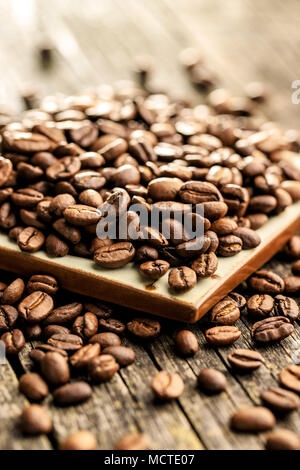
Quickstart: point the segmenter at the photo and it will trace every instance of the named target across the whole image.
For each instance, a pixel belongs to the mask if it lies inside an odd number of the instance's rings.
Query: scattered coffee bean
[[[227,299],[223,299],[223,300],[219,302],[215,305],[211,311],[211,321],[218,324],[223,325],[231,325],[235,323],[239,319],[240,315],[240,311],[238,307],[231,300]]]
[[[69,384],[63,385],[55,390],[53,394],[53,398],[55,403],[59,405],[73,405],[84,402],[90,398],[92,394],[92,390],[89,384],[85,382],[73,382]]]
[[[231,352],[228,357],[228,360],[232,367],[241,371],[250,372],[259,368],[264,361],[262,355],[256,351],[249,350],[245,349],[236,349]]]
[[[98,249],[94,252],[94,260],[97,264],[103,268],[119,268],[124,266],[130,262],[134,258],[135,254],[135,250],[133,246],[130,242],[123,242],[121,243],[117,243],[107,247],[103,247]]]
[[[24,409],[20,417],[21,427],[24,433],[31,435],[47,434],[51,431],[52,427],[52,422],[45,408],[37,404],[33,404]]]
[[[73,332],[83,338],[88,339],[97,333],[98,329],[98,319],[96,315],[90,312],[86,312],[83,316],[78,316],[75,320],[73,324]]]
[[[296,365],[291,365],[281,371],[279,377],[280,383],[285,387],[295,392],[300,393],[300,366]]]
[[[83,343],[82,339],[80,336],[71,334],[55,334],[48,339],[47,343],[52,346],[56,348],[61,349],[69,353],[72,353],[79,350],[82,347]]]
[[[297,434],[290,430],[286,429],[278,429],[273,431],[267,435],[266,442],[266,449],[269,450],[300,450],[300,438]]]
[[[67,360],[60,354],[56,352],[47,352],[43,358],[41,362],[41,369],[42,373],[45,378],[50,384],[57,385],[62,385],[68,382],[70,378],[70,372]]]
[[[300,257],[300,236],[298,235],[294,235],[287,243],[285,247],[285,253],[292,258],[297,259],[299,259]]]
[[[216,254],[212,252],[210,253],[201,254],[199,258],[198,258],[192,263],[191,267],[196,273],[198,278],[204,278],[212,276],[217,270],[218,266],[218,260]]]
[[[127,327],[128,331],[138,338],[143,339],[147,339],[149,340],[155,338],[159,335],[161,329],[161,325],[157,320],[153,320],[148,318],[136,318],[131,321],[127,323]]]
[[[196,336],[191,331],[187,330],[181,330],[176,334],[175,339],[175,346],[177,351],[180,355],[184,357],[188,357],[193,356],[198,352],[199,346]]]
[[[67,437],[60,445],[59,448],[61,450],[67,450],[71,451],[75,450],[88,451],[95,450],[97,443],[95,438],[93,434],[88,431],[79,431]]]
[[[282,278],[277,274],[271,271],[261,270],[252,275],[249,280],[249,286],[254,290],[260,293],[274,295],[280,294],[284,289],[284,282]]]
[[[236,292],[232,292],[228,294],[227,295],[223,300],[228,299],[230,299],[237,307],[241,309],[242,308],[245,306],[247,301],[246,301],[245,297],[240,294]]]
[[[293,332],[294,328],[287,317],[271,317],[260,321],[254,324],[251,329],[251,335],[254,340],[261,343],[268,343],[283,340]]]
[[[168,280],[170,288],[175,291],[180,293],[181,292],[185,292],[191,289],[196,285],[197,281],[197,277],[195,271],[185,266],[181,266],[183,267],[174,268],[170,271]]]
[[[249,314],[254,317],[259,317],[264,318],[268,316],[272,312],[274,305],[274,300],[270,295],[266,294],[256,294],[249,298],[247,302],[247,309]]]
[[[110,380],[113,376],[119,369],[119,365],[113,356],[108,354],[103,354],[93,359],[88,365],[88,371],[89,375],[93,381],[97,383],[106,381]]]
[[[88,344],[82,347],[77,351],[70,357],[70,363],[73,367],[78,368],[83,368],[88,366],[89,362],[100,354],[100,352],[101,348],[99,343],[95,343],[93,344]]]
[[[288,413],[292,411],[297,410],[300,406],[300,398],[293,392],[283,389],[279,387],[272,387],[268,389],[261,392],[260,396],[265,405],[272,409],[275,412],[284,413]]]
[[[183,392],[184,388],[184,384],[181,378],[178,374],[172,374],[165,371],[159,371],[154,377],[151,385],[152,389],[155,394],[160,400],[167,401],[173,399],[179,398]]]
[[[81,303],[79,303],[75,302],[75,303],[70,304],[54,309],[50,315],[48,315],[47,319],[46,317],[45,324],[55,324],[62,325],[74,320],[77,316],[79,316],[81,312],[83,307]]]
[[[140,271],[142,275],[152,280],[157,280],[163,276],[168,270],[170,266],[169,263],[163,260],[157,260],[153,261],[148,261],[140,265]]]
[[[284,279],[285,289],[285,293],[289,295],[298,295],[300,291],[300,276],[289,276]]]
[[[36,291],[42,291],[50,295],[51,295],[55,294],[58,290],[58,285],[57,281],[53,276],[47,275],[41,275],[37,274],[32,276],[31,276],[27,284],[26,288],[29,293],[32,293]]]
[[[23,334],[21,330],[17,329],[13,329],[11,332],[7,332],[2,335],[0,339],[4,343],[5,349],[6,354],[10,355],[14,355],[19,353],[23,348],[25,344],[25,339]]]
[[[108,332],[102,332],[104,333],[99,333],[93,336],[93,337],[89,339],[89,343],[96,344],[98,343],[100,345],[101,349],[102,350],[108,347],[113,346],[117,346],[121,345],[121,340],[119,336],[114,333]]]
[[[219,371],[214,369],[209,368],[207,369],[201,369],[198,375],[198,385],[200,389],[208,393],[212,393],[214,394],[219,393],[227,389],[227,382],[226,378],[223,373]]]
[[[26,321],[30,323],[34,323],[39,322],[45,319],[53,309],[54,304],[52,297],[44,292],[40,291],[35,291],[20,302],[18,309],[20,316]]]
[[[100,318],[99,322],[99,326],[102,330],[120,335],[122,335],[125,331],[126,327],[124,323],[117,319],[113,318]]]
[[[29,400],[34,401],[40,401],[48,395],[49,391],[48,387],[46,383],[41,376],[36,373],[27,373],[22,375],[19,381],[19,388],[20,392],[24,394]]]
[[[281,295],[277,295],[275,298],[275,311],[278,316],[282,316],[286,317],[292,322],[298,319],[299,315],[299,309],[298,305],[294,299]]]
[[[103,354],[107,354],[113,356],[119,365],[121,367],[125,367],[131,364],[135,361],[135,354],[133,350],[131,348],[123,346],[109,346],[103,350]]]
[[[295,261],[292,265],[292,271],[295,276],[300,276],[300,260]]]
[[[4,304],[12,305],[18,302],[22,296],[24,291],[25,286],[24,281],[20,278],[18,278],[8,285],[3,292],[1,300],[1,303]]]
[[[18,312],[13,306],[9,305],[1,305],[0,308],[0,332],[5,331],[7,331],[14,328],[18,318]]]
[[[206,341],[210,344],[214,346],[226,346],[232,344],[240,338],[241,334],[240,330],[234,326],[217,326],[207,330],[205,334]]]
[[[231,419],[231,426],[234,430],[239,431],[248,432],[252,432],[256,433],[270,430],[275,426],[276,420],[272,412],[266,408],[260,406],[244,408],[239,410],[234,413]]]

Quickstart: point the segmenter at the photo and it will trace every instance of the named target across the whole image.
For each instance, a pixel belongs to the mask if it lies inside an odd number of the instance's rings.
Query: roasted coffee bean
[[[181,201],[188,204],[195,204],[209,202],[222,201],[223,199],[221,194],[215,185],[208,182],[192,181],[186,183],[182,185],[178,194]],[[205,214],[206,218],[208,216]]]
[[[300,291],[300,276],[289,276],[284,279],[285,289],[285,293],[291,295],[298,295]]]
[[[97,223],[101,219],[101,215],[97,208],[90,206],[81,205],[77,205],[69,206],[64,212],[64,216],[67,221],[68,222],[76,226],[86,226]]]
[[[49,256],[54,257],[62,257],[66,256],[69,252],[69,247],[66,242],[65,242],[55,235],[54,234],[50,234],[46,239],[46,251]]]
[[[275,311],[278,316],[282,316],[286,317],[292,322],[298,319],[299,315],[299,309],[298,305],[294,299],[281,295],[277,295],[275,298]]]
[[[265,405],[272,409],[274,411],[280,413],[288,413],[292,411],[297,410],[300,406],[300,398],[293,392],[283,389],[279,387],[272,387],[268,389],[261,392],[260,396]]]
[[[188,330],[181,330],[176,334],[175,339],[175,346],[177,351],[181,356],[188,357],[193,356],[198,352],[199,346],[196,336],[190,331]]]
[[[53,198],[50,203],[49,210],[55,217],[62,217],[64,213],[64,212],[67,208],[76,204],[76,202],[73,196],[69,194],[59,194]]]
[[[50,418],[46,409],[39,405],[34,404],[25,408],[22,413],[20,419],[21,428],[24,433],[31,435],[47,434],[51,431],[52,427],[52,422]]]
[[[265,446],[267,450],[300,450],[300,438],[297,434],[292,431],[288,429],[277,429],[267,435],[266,442]]]
[[[124,333],[126,328],[125,324],[121,321],[117,319],[113,318],[100,318],[99,322],[99,326],[102,330],[120,335]]]
[[[131,321],[127,323],[127,327],[128,331],[136,337],[140,339],[152,339],[158,336],[161,330],[161,326],[159,322],[155,320],[148,318],[136,318]]]
[[[93,359],[88,365],[88,371],[89,375],[93,381],[97,383],[106,381],[110,380],[113,376],[119,369],[119,365],[116,361],[114,357],[108,354],[103,354]]]
[[[159,254],[156,248],[146,245],[141,245],[136,251],[135,260],[134,258],[135,263],[140,264],[149,261],[155,261],[159,258]]]
[[[86,401],[90,398],[92,394],[92,390],[89,384],[85,382],[81,381],[82,382],[71,382],[73,383],[63,385],[55,390],[53,394],[54,404],[67,406],[72,405],[78,404]]]
[[[30,293],[32,293],[36,291],[42,291],[50,295],[51,295],[55,294],[58,290],[58,285],[57,281],[53,276],[47,275],[42,275],[36,274],[31,276],[26,286],[26,290]]]
[[[78,350],[82,347],[83,342],[81,337],[76,335],[70,334],[55,334],[48,339],[47,343],[50,345],[63,350],[69,353],[71,353]]]
[[[98,320],[96,315],[90,312],[86,312],[83,316],[78,316],[75,320],[73,324],[73,332],[83,338],[89,339],[90,338],[97,333],[98,327]]]
[[[65,358],[68,358],[68,355],[66,351],[62,349],[56,347],[49,344],[40,344],[35,348],[45,353],[49,352],[53,352],[57,353],[61,355]]]
[[[182,378],[177,374],[172,374],[165,371],[159,371],[154,377],[151,384],[152,389],[158,399],[165,401],[168,401],[180,397],[183,392],[184,388],[184,384]]]
[[[38,324],[28,324],[24,326],[24,331],[23,331],[27,340],[39,340],[42,335],[42,329],[40,325]]]
[[[250,199],[249,208],[250,208],[252,212],[261,212],[267,214],[274,210],[277,206],[277,202],[276,198],[270,195],[260,195],[258,196],[253,197]]]
[[[212,251],[211,253],[201,254],[199,258],[198,258],[192,263],[191,267],[196,273],[198,278],[204,278],[212,276],[216,271],[218,267],[218,260],[216,256]]]
[[[219,393],[227,389],[227,382],[226,378],[223,373],[214,369],[208,368],[206,369],[201,369],[198,375],[197,379],[199,388],[204,391],[208,393]]]
[[[247,218],[250,222],[250,228],[253,230],[257,230],[263,226],[268,220],[268,216],[265,214],[261,213],[257,213],[255,214],[251,214],[247,215]]]
[[[231,292],[223,299],[228,298],[239,308],[243,308],[246,304],[246,300],[245,297],[240,294],[236,292]]]
[[[208,250],[209,253],[214,253],[216,252],[219,245],[219,241],[218,236],[215,234],[216,233],[210,230],[209,230],[206,232],[206,236],[210,238],[210,242],[211,242],[209,247]]]
[[[79,431],[69,436],[60,444],[59,449],[62,450],[75,451],[73,450],[84,451],[89,451],[93,450],[97,447],[97,443],[95,438],[91,432],[82,430],[84,431]]]
[[[101,318],[108,318],[112,316],[114,312],[113,308],[111,308],[108,304],[100,303],[102,302],[93,303],[89,302],[85,302],[84,304],[84,308],[85,310],[94,314],[98,317]]]
[[[17,278],[11,283],[6,287],[2,295],[1,302],[3,304],[13,305],[19,301],[23,294],[25,287],[24,281],[20,278]]]
[[[31,253],[38,251],[43,245],[45,241],[45,237],[43,233],[41,231],[34,227],[26,227],[18,236],[17,241],[19,246],[22,251],[25,251]]]
[[[256,351],[249,350],[245,349],[236,349],[231,352],[228,357],[228,360],[232,367],[241,371],[250,372],[259,368],[264,361],[262,355]]]
[[[6,183],[11,175],[11,174],[13,170],[13,166],[10,160],[5,158],[1,156],[0,159],[0,187],[3,187]]]
[[[277,341],[281,341],[292,333],[293,333],[294,329],[288,318],[280,316],[282,317],[273,317],[267,318],[256,323],[252,326],[251,331],[251,335],[254,340],[261,343],[267,343]]]
[[[215,305],[211,311],[211,321],[218,324],[223,325],[231,325],[235,323],[239,319],[240,315],[240,310],[232,301],[227,299],[223,299],[223,300],[219,302]]]
[[[218,254],[223,257],[228,257],[233,256],[239,253],[242,249],[242,240],[238,237],[234,235],[227,235],[219,238]]]
[[[152,246],[156,247],[157,248],[162,248],[168,246],[168,240],[164,237],[162,233],[161,233],[157,230],[150,227],[141,227],[141,240],[146,241]]]
[[[95,343],[93,344],[89,344],[82,347],[71,356],[70,361],[71,365],[76,368],[83,368],[88,366],[89,362],[100,354],[100,352],[101,348],[99,343]]]
[[[29,351],[29,356],[30,358],[35,364],[40,365],[43,358],[44,358],[45,354],[43,351],[36,349]]]
[[[3,342],[5,347],[5,351],[7,355],[14,355],[19,353],[23,348],[25,344],[25,339],[23,334],[21,330],[17,329],[13,329],[12,331],[4,333],[0,338],[2,342]]]
[[[36,206],[39,202],[43,200],[44,196],[43,194],[31,188],[23,188],[25,189],[20,189],[15,192],[11,195],[11,199],[14,204],[19,207],[31,208]]]
[[[64,156],[47,168],[46,173],[47,178],[51,181],[58,182],[56,181],[67,180],[73,177],[80,170],[81,166],[81,162],[77,156]]]
[[[284,282],[282,278],[277,274],[271,271],[263,270],[258,271],[249,278],[249,286],[254,290],[260,293],[273,295],[280,294],[284,289]]]
[[[249,314],[254,317],[260,317],[264,318],[268,316],[272,311],[274,307],[274,300],[270,295],[266,294],[256,294],[249,298],[247,302],[247,309]]]
[[[79,199],[80,204],[90,206],[97,208],[102,204],[103,204],[103,200],[101,195],[100,194],[100,193],[95,190],[92,189],[88,189],[81,192],[78,199]]]
[[[212,224],[211,229],[215,232],[220,236],[227,235],[232,233],[238,229],[238,226],[236,222],[233,218],[227,217],[222,218],[218,219]]]
[[[107,347],[103,350],[103,354],[107,354],[113,356],[119,365],[121,367],[125,367],[131,364],[135,361],[135,352],[131,348],[123,346],[110,346],[108,347]]]
[[[232,344],[239,339],[241,335],[241,331],[237,327],[233,326],[217,326],[207,330],[205,334],[206,341],[210,344],[214,346],[224,346]]]
[[[121,345],[121,340],[119,336],[117,334],[109,332],[102,332],[104,333],[99,333],[90,338],[89,343],[95,344],[99,344],[102,350],[108,347],[113,346],[117,346]]]
[[[130,434],[125,436],[116,443],[114,449],[116,450],[123,451],[125,450],[130,451],[134,451],[149,450],[149,444],[148,440],[146,436],[142,434]]]
[[[68,364],[67,359],[60,354],[56,352],[47,352],[43,358],[41,362],[41,371],[47,382],[53,385],[62,385],[68,382],[70,378],[70,372]]]
[[[235,431],[252,432],[257,433],[266,431],[271,429],[276,425],[276,420],[272,412],[266,408],[260,406],[244,408],[239,410],[234,413],[231,419],[231,426]]]
[[[132,244],[128,242],[120,242],[122,243],[117,243],[110,246],[97,249],[94,253],[94,261],[100,266],[104,268],[119,268],[124,266],[130,262],[134,258],[135,254],[135,250]]]
[[[290,257],[295,259],[299,259],[300,257],[300,236],[296,235],[289,240],[285,246],[285,253]]]
[[[258,233],[251,229],[246,227],[238,227],[232,234],[236,236],[242,240],[242,248],[245,250],[252,249],[258,246],[261,242],[261,238]]]
[[[176,199],[177,195],[183,184],[183,181],[177,178],[158,178],[151,181],[148,186],[148,195],[152,200],[157,201],[173,201]]]
[[[280,383],[285,387],[297,393],[300,393],[300,366],[298,365],[291,365],[281,371],[279,377]]]
[[[197,281],[197,277],[195,271],[185,266],[180,266],[182,267],[174,268],[170,271],[168,281],[171,289],[177,292],[185,292],[191,289],[196,285]]]
[[[52,336],[55,334],[69,334],[70,332],[71,331],[67,328],[60,325],[49,325],[45,327],[43,331],[43,337],[47,340]]]
[[[48,395],[49,391],[48,387],[46,383],[39,374],[35,373],[26,373],[20,377],[19,382],[19,388],[20,392],[24,394],[29,400],[34,401],[40,401]]]
[[[211,242],[210,238],[205,235],[203,235],[192,240],[179,244],[176,248],[176,252],[180,257],[185,258],[193,258],[196,256],[206,252],[209,249]]]
[[[83,307],[81,303],[73,302],[75,303],[68,304],[57,308],[53,310],[51,314],[49,315],[48,316],[44,323],[48,325],[49,324],[55,324],[62,325],[74,320],[77,316],[79,316],[82,311]]]
[[[161,260],[157,259],[159,260],[152,261],[148,261],[140,265],[140,271],[142,275],[152,280],[157,280],[167,273],[167,272],[170,267],[169,263],[167,261]]]
[[[1,305],[0,308],[0,331],[7,331],[14,328],[15,325],[18,318],[18,311],[13,307],[9,305]]]
[[[66,220],[61,218],[57,220],[53,223],[53,227],[60,235],[73,244],[78,244],[81,240],[81,233],[79,229],[67,223]]]
[[[221,189],[222,196],[224,197],[224,201],[227,205],[229,209],[230,213],[238,216],[242,218],[245,214],[249,204],[249,193],[247,189],[237,185],[233,184],[225,184]]]
[[[18,309],[20,316],[26,321],[32,323],[36,323],[41,321],[45,319],[53,309],[54,304],[52,297],[44,292],[40,291],[35,291],[20,302]]]

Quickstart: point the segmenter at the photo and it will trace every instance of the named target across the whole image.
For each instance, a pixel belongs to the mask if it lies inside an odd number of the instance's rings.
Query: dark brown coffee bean
[[[78,316],[79,316],[82,311],[83,306],[79,303],[76,302],[69,304],[57,308],[52,311],[52,312],[47,318],[44,323],[45,324],[55,324],[62,325],[72,321]]]
[[[224,299],[217,303],[213,308],[211,312],[211,321],[218,324],[223,325],[231,325],[235,323],[239,319],[240,315],[240,311],[236,304],[231,301],[232,300]]]
[[[167,178],[163,177],[165,178],[160,178],[154,179],[149,183],[148,188],[148,196],[154,201],[174,201],[177,197],[177,195],[183,184],[183,181],[177,178]]]
[[[29,351],[29,356],[30,358],[35,364],[40,365],[43,358],[44,358],[45,354],[46,353],[42,351],[37,349],[36,349]]]
[[[231,426],[234,430],[238,431],[249,432],[261,432],[269,430],[273,428],[276,424],[276,420],[272,412],[266,408],[260,406],[244,408],[239,410],[234,413],[231,419]]]
[[[216,271],[218,267],[218,260],[216,256],[212,251],[211,253],[201,254],[199,258],[198,258],[192,263],[191,267],[196,273],[198,278],[204,278],[212,276]]]
[[[47,352],[43,358],[41,362],[41,370],[43,375],[48,383],[55,385],[62,385],[68,382],[70,378],[70,372],[68,364],[67,359],[60,354],[56,352]]]
[[[102,330],[120,335],[124,333],[126,328],[125,324],[121,321],[117,319],[113,318],[100,318],[99,322],[99,326]]]
[[[53,352],[57,353],[61,355],[65,358],[68,358],[68,355],[66,351],[57,347],[53,346],[49,344],[39,344],[36,348],[36,349],[45,353],[49,352]]]
[[[60,444],[59,449],[62,450],[67,450],[72,451],[76,450],[87,451],[95,450],[97,446],[97,442],[93,434],[88,431],[79,431],[69,436]]]
[[[66,334],[55,334],[48,339],[47,343],[57,348],[62,349],[67,352],[71,353],[80,349],[81,348],[83,343],[81,337],[77,336],[78,335]]]
[[[97,383],[106,381],[110,380],[113,376],[119,369],[119,365],[116,361],[114,357],[108,354],[104,354],[95,358],[89,363],[88,367],[88,371],[89,375],[93,381]]]
[[[258,369],[264,361],[262,355],[256,351],[249,350],[245,349],[236,349],[231,352],[228,357],[228,360],[232,367],[239,370],[243,371],[248,372]]]
[[[300,406],[300,398],[293,392],[283,389],[279,387],[272,387],[268,389],[261,392],[260,396],[265,405],[272,409],[274,411],[280,413],[288,413],[292,411],[297,410]]]
[[[268,316],[272,312],[274,305],[274,300],[270,295],[264,294],[256,294],[248,299],[247,304],[247,309],[249,314],[254,317],[260,317],[264,318]]]
[[[128,242],[122,242],[106,247],[100,248],[94,252],[94,261],[100,266],[104,268],[119,268],[124,266],[130,262],[134,258],[135,250],[132,244]]]
[[[179,197],[182,202],[190,204],[195,204],[209,202],[222,201],[223,199],[221,194],[215,185],[208,182],[192,181],[186,183],[181,186],[179,193]],[[205,214],[206,218],[208,216]]]
[[[43,194],[31,188],[25,188],[23,189],[19,189],[11,195],[11,199],[14,204],[19,207],[31,208],[36,206],[39,202],[43,200],[44,196]]]
[[[246,301],[245,297],[240,294],[236,292],[231,292],[223,299],[225,299],[229,298],[237,307],[241,309],[242,308],[246,305]]]
[[[74,176],[79,171],[81,167],[81,163],[78,157],[74,156],[66,156],[61,158],[56,162],[47,168],[46,175],[49,180],[54,182],[62,180],[67,180]]]
[[[49,209],[52,214],[56,217],[62,217],[64,213],[64,212],[67,208],[76,204],[76,202],[73,196],[69,194],[59,194],[53,198],[50,203]]]
[[[146,245],[141,245],[136,251],[136,253],[134,261],[138,264],[143,263],[149,261],[155,261],[159,258],[159,254],[156,248]]]
[[[38,324],[26,324],[23,331],[27,340],[39,340],[42,335],[42,329],[40,325]]]
[[[219,245],[219,241],[218,237],[215,233],[214,231],[208,230],[206,233],[206,235],[209,239],[210,237],[210,242],[211,242],[209,247],[208,250],[209,253],[214,253],[216,252]]]
[[[70,332],[71,331],[67,328],[60,325],[49,325],[45,327],[43,331],[43,336],[45,339],[46,340],[48,339],[55,334],[69,334]]]
[[[188,330],[181,330],[176,334],[175,339],[175,346],[177,351],[181,356],[188,357],[193,356],[198,352],[199,346],[196,336],[190,331]]]
[[[22,413],[20,419],[21,428],[24,433],[31,435],[47,434],[51,431],[52,427],[52,422],[50,418],[46,409],[39,405],[34,404],[25,408]]]
[[[252,249],[258,246],[261,242],[261,238],[258,234],[258,233],[251,229],[246,227],[240,227],[234,231],[233,234],[242,240],[242,246],[244,250]]]
[[[275,298],[275,311],[278,316],[282,316],[286,317],[292,322],[298,319],[299,315],[299,309],[298,305],[294,299],[281,295],[277,295]]]
[[[102,332],[104,333],[99,333],[90,338],[89,343],[95,344],[99,344],[101,348],[101,350],[111,346],[117,346],[121,345],[121,340],[117,334],[109,332]]]
[[[258,292],[273,295],[280,294],[284,289],[284,282],[282,278],[277,274],[271,271],[263,270],[258,271],[249,278],[249,286],[254,290]]]
[[[18,309],[20,316],[26,321],[32,323],[37,323],[45,319],[53,309],[54,304],[52,299],[49,295],[44,292],[40,291],[35,291],[20,302]]]
[[[19,382],[19,388],[20,392],[24,394],[29,400],[34,401],[40,401],[48,395],[49,391],[48,387],[46,383],[39,374],[35,373],[26,373],[20,377]]]
[[[300,437],[294,432],[288,429],[277,429],[267,435],[266,442],[265,446],[267,450],[273,450],[277,451],[288,450],[300,450]]]
[[[149,444],[148,440],[146,436],[142,434],[130,434],[125,436],[116,443],[114,449],[117,450],[125,450],[129,451],[138,450],[138,451],[145,450],[149,450]]]
[[[270,195],[260,195],[258,196],[252,197],[250,200],[249,208],[250,208],[252,212],[261,212],[267,214],[274,210],[277,206],[277,202],[276,198]]]
[[[50,234],[46,239],[46,241],[45,245],[47,254],[52,257],[62,257],[66,256],[69,252],[69,247],[66,242],[65,242],[55,235],[54,234]]]
[[[280,383],[285,387],[297,393],[300,393],[300,366],[298,365],[291,365],[281,371],[279,377]]]
[[[192,240],[179,244],[176,248],[176,252],[180,257],[185,258],[192,258],[208,251],[210,246],[211,242],[210,238],[205,235],[203,235]]]
[[[101,215],[97,208],[90,206],[81,205],[77,205],[69,206],[64,212],[64,216],[67,221],[68,222],[76,226],[86,226],[97,223],[101,219]]]
[[[18,244],[22,251],[25,251],[31,253],[38,251],[43,245],[45,241],[45,237],[43,233],[36,228],[34,227],[27,227],[18,235],[18,239],[17,240]]]
[[[170,271],[168,281],[171,289],[177,292],[185,292],[195,287],[197,281],[197,277],[195,271],[185,266],[180,266],[182,267],[174,268]]]
[[[88,189],[83,191],[82,191],[79,196],[79,200],[80,204],[90,206],[97,208],[102,204],[103,204],[103,199],[99,192],[96,191],[92,189]]]
[[[300,291],[300,276],[289,276],[284,279],[285,289],[286,294],[293,295],[298,295]]]
[[[238,226],[236,222],[233,218],[228,217],[224,217],[217,220],[212,224],[211,229],[219,235],[221,236],[230,234],[234,232],[234,231],[238,229]]]
[[[2,295],[1,302],[4,304],[12,305],[19,301],[23,294],[25,287],[24,281],[21,278],[17,278],[11,283],[6,287]]]
[[[183,392],[184,388],[184,384],[182,378],[177,374],[172,374],[165,371],[159,371],[154,377],[151,384],[152,389],[158,399],[165,401],[168,401],[174,399],[179,398]]]
[[[84,304],[84,308],[85,310],[94,314],[98,317],[101,318],[108,318],[112,316],[114,312],[114,309],[112,308],[107,304],[101,303],[102,302],[93,303],[89,302],[85,302]]]
[[[224,201],[227,205],[229,209],[230,213],[238,216],[242,218],[245,214],[249,204],[249,193],[247,189],[237,185],[233,184],[225,184],[221,189],[222,196],[224,197]]]
[[[131,348],[123,346],[108,346],[110,347],[106,347],[103,351],[103,354],[107,354],[113,356],[117,362],[120,366],[121,367],[125,367],[131,364],[135,361],[135,352]]]
[[[238,237],[234,235],[228,235],[219,238],[218,254],[223,257],[228,257],[233,256],[239,253],[242,249],[242,240]]]
[[[201,369],[198,375],[197,381],[200,388],[202,390],[209,393],[219,393],[227,389],[227,382],[226,378],[223,373],[219,371],[214,369],[209,368],[207,369]]]
[[[14,328],[15,325],[18,318],[18,311],[13,307],[9,305],[1,305],[0,308],[0,331],[7,331],[13,328]]]
[[[210,344],[214,346],[224,346],[232,344],[239,339],[241,335],[241,331],[237,327],[233,326],[217,326],[207,330],[205,334],[206,341]]]
[[[13,329],[11,332],[7,332],[2,335],[0,339],[4,343],[5,349],[7,355],[11,355],[18,354],[23,348],[25,344],[25,339],[23,334],[21,330],[17,329]]]
[[[261,213],[257,213],[255,214],[251,214],[247,215],[247,218],[250,222],[250,228],[253,230],[257,230],[263,226],[268,220],[268,216],[265,214]]]
[[[170,267],[169,263],[167,261],[161,260],[156,260],[154,261],[148,261],[140,265],[140,271],[142,275],[152,280],[157,280],[166,274],[166,273]]]
[[[73,324],[73,332],[83,338],[89,339],[90,338],[96,334],[98,329],[98,320],[96,315],[90,312],[86,312],[83,316],[78,316],[75,320]]]
[[[90,398],[92,394],[92,390],[89,384],[85,382],[81,381],[82,382],[73,382],[69,384],[63,385],[55,390],[53,394],[53,398],[56,405],[73,405],[78,404],[84,402]]]
[[[138,338],[143,339],[152,339],[156,337],[160,334],[161,326],[159,322],[155,320],[148,318],[136,318],[131,321],[127,323],[127,327],[128,331]]]
[[[58,290],[58,285],[57,281],[54,277],[49,275],[44,275],[36,274],[31,276],[27,284],[26,288],[29,293],[32,293],[36,291],[41,291],[47,293],[48,295],[52,295],[56,293]]]
[[[300,236],[296,235],[295,235],[288,241],[285,247],[285,253],[290,257],[296,259],[300,258]]]
[[[260,321],[254,324],[251,329],[251,336],[255,341],[263,343],[267,343],[277,341],[281,341],[292,333],[293,333],[294,329],[288,318],[284,317],[271,317]]]
[[[82,347],[71,356],[70,361],[71,365],[76,368],[83,368],[88,366],[89,362],[100,354],[100,352],[101,348],[99,343],[95,343],[93,344],[89,344]]]

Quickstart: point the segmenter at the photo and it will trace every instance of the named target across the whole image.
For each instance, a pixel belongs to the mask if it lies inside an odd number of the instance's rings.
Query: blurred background
[[[148,87],[155,91],[166,91],[179,98],[187,97],[198,102],[205,100],[205,95],[199,92],[208,81],[210,87],[227,87],[235,93],[244,93],[248,82],[259,81],[266,84],[269,95],[265,112],[270,114],[272,108],[272,119],[280,121],[285,126],[298,127],[300,107],[291,103],[291,82],[300,78],[300,32],[299,28],[300,4],[297,0],[85,0],[0,0],[0,39],[1,43],[0,66],[0,102],[18,110],[30,95],[43,95],[59,91],[71,93],[103,83],[109,83],[122,79],[136,79],[136,68],[149,71]],[[198,71],[198,86],[193,86],[189,81],[190,76],[180,62],[179,57],[181,51],[190,47],[196,48],[201,57],[202,69]],[[181,55],[181,62],[191,58]]]

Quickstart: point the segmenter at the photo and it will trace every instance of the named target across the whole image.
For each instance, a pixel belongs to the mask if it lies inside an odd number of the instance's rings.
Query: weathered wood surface
[[[278,0],[227,0],[187,1],[179,0],[100,0],[63,0],[45,0],[10,2],[0,0],[0,39],[1,43],[0,66],[0,101],[20,108],[19,93],[28,82],[37,87],[42,94],[58,91],[73,92],[81,88],[132,77],[132,60],[135,54],[151,53],[158,68],[150,82],[154,89],[172,91],[179,97],[187,96],[198,101],[202,100],[188,82],[177,62],[178,53],[185,47],[199,45],[209,65],[220,78],[220,86],[226,86],[235,91],[241,91],[247,82],[254,80],[268,80],[276,95],[264,111],[285,125],[297,127],[299,122],[299,108],[291,103],[291,82],[300,78],[298,19],[300,11],[300,4],[295,0],[282,1]],[[95,433],[100,449],[111,449],[118,438],[129,432],[140,431],[147,433],[155,449],[263,449],[263,437],[230,433],[228,422],[233,411],[240,406],[260,403],[259,392],[266,387],[276,384],[279,371],[288,364],[299,361],[300,328],[297,324],[294,334],[279,345],[259,348],[266,361],[265,365],[251,375],[239,375],[232,373],[227,361],[228,352],[235,347],[254,347],[249,334],[249,323],[244,312],[238,324],[244,335],[232,348],[214,349],[207,346],[204,339],[205,319],[192,327],[200,342],[200,351],[194,359],[182,360],[174,354],[173,335],[182,325],[163,321],[163,335],[146,347],[133,344],[137,357],[135,364],[121,371],[110,383],[94,387],[94,396],[86,404],[66,409],[54,407],[50,397],[44,402],[54,420],[54,428],[49,438],[24,438],[17,425],[18,417],[26,402],[18,392],[18,375],[32,367],[28,357],[29,345],[11,365],[0,366],[0,449],[43,449],[56,447],[66,435],[78,429],[89,429]],[[179,401],[161,405],[154,401],[149,384],[156,371],[162,369],[180,372],[185,382],[185,392]],[[196,388],[196,375],[201,367],[215,367],[225,373],[229,384],[228,391],[216,397],[208,397]],[[47,71],[40,69],[35,50],[42,34],[46,34],[53,42],[57,50],[53,67]],[[300,413],[292,413],[288,418],[278,420],[279,425],[300,432]],[[268,265],[280,273],[289,274],[289,263],[279,255]]]

